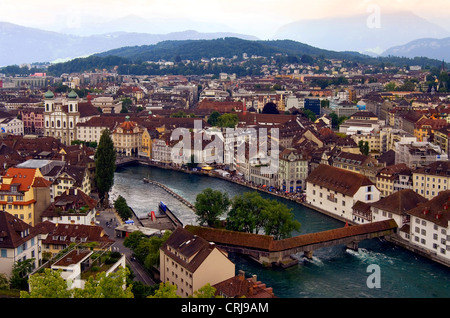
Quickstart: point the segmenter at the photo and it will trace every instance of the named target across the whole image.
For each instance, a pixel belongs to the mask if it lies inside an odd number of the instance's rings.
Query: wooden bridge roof
[[[381,232],[399,227],[393,219],[376,222],[360,225],[348,226],[326,231],[301,235],[295,237],[279,240],[275,240],[272,236],[266,235],[262,235],[231,231],[228,230],[188,225],[185,228],[192,233],[212,242],[219,244],[223,244],[263,250],[271,252],[281,251],[318,243],[331,241],[358,235]]]

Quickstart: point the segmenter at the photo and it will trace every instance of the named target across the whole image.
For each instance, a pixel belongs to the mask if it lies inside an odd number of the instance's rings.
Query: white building
[[[344,220],[355,221],[353,215],[353,206],[359,201],[365,203],[377,202],[380,198],[380,192],[369,178],[361,174],[327,165],[322,164],[315,168],[311,173],[306,180],[306,203],[313,207],[326,212]]]
[[[24,133],[24,126],[23,121],[17,118],[13,117],[10,117],[6,118],[1,118],[0,121],[0,132],[3,133],[15,135],[23,135]]]
[[[424,250],[438,259],[442,259],[448,263],[450,260],[450,227],[449,229],[450,214],[449,210],[450,204],[449,200],[450,196],[450,189],[442,192],[439,195],[409,211],[410,217],[410,243]]]

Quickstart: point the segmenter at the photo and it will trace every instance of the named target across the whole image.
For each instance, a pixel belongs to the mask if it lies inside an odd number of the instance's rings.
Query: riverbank
[[[163,164],[140,159],[136,159],[129,164],[139,164],[144,166],[148,166],[190,174],[200,175],[219,179],[261,192],[276,196],[293,202],[342,222],[351,225],[355,223],[350,220],[345,219],[327,211],[310,205],[306,203],[304,195],[287,193],[280,191],[279,189],[257,186],[249,182],[244,181],[242,177],[234,176],[226,177],[210,171],[194,170],[190,170],[168,164]],[[391,237],[386,237],[386,241],[400,247],[445,266],[450,268],[450,262],[444,259],[440,258],[433,254],[433,252],[421,249],[411,243],[394,235]]]

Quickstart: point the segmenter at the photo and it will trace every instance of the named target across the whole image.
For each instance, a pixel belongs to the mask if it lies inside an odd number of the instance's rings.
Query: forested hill
[[[70,73],[88,71],[99,69],[109,69],[117,66],[118,74],[155,75],[173,74],[188,75],[217,74],[221,72],[234,73],[238,76],[255,75],[261,75],[261,65],[268,64],[268,59],[280,66],[286,63],[298,63],[314,65],[326,65],[326,60],[337,59],[346,61],[347,65],[357,63],[368,65],[380,66],[384,64],[389,64],[400,67],[404,66],[419,65],[424,68],[441,67],[442,61],[425,58],[379,57],[375,58],[355,52],[338,52],[325,50],[290,40],[257,41],[234,38],[222,38],[211,40],[196,40],[164,41],[154,45],[133,46],[120,48],[97,54],[84,58],[79,58],[63,63],[51,65],[48,69],[48,73],[57,76],[63,73]],[[210,63],[206,66],[199,63],[202,58],[210,59],[214,57],[219,58],[233,59],[231,63]],[[157,62],[161,60],[175,62],[172,67],[162,68],[158,65],[148,62]],[[243,60],[244,52],[249,57],[256,56],[261,58]],[[182,63],[187,60],[193,63]]]
[[[116,49],[101,53],[96,55],[101,57],[112,56],[117,56],[126,58],[135,61],[156,61],[160,60],[173,61],[178,57],[184,60],[199,60],[203,58],[221,57],[228,58],[235,56],[242,59],[242,54],[246,53],[249,57],[253,55],[265,57],[270,57],[278,53],[296,56],[301,56],[305,54],[315,56],[323,55],[327,58],[346,59],[354,59],[355,57],[368,58],[370,56],[362,55],[356,52],[337,52],[320,49],[302,43],[289,40],[259,41],[253,41],[234,38],[219,38],[221,39],[206,40],[163,41],[155,45],[150,45],[127,47]]]

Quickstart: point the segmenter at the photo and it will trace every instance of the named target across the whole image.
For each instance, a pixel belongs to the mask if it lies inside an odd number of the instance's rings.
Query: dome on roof
[[[78,98],[78,97],[77,93],[73,90],[68,94],[68,98]]]
[[[47,99],[54,98],[54,93],[52,91],[48,90],[45,94],[44,97]]]

